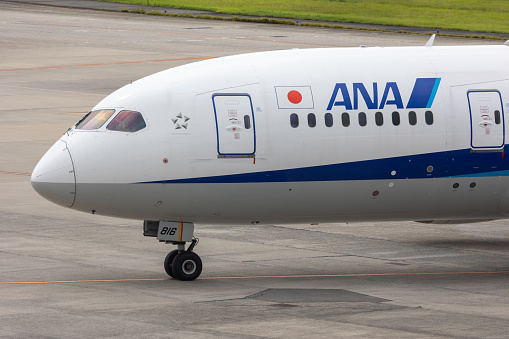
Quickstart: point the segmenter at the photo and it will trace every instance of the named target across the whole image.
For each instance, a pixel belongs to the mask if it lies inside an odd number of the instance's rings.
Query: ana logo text
[[[368,109],[382,109],[387,105],[394,105],[399,109],[405,109],[397,82],[386,82],[380,102],[379,100],[378,83],[374,82],[372,85],[372,97],[368,92],[363,83],[353,83],[350,93],[346,83],[336,83],[331,98],[326,110],[330,110],[335,106],[344,106],[346,110],[357,110],[359,106],[359,100],[363,100]],[[441,78],[417,78],[414,85],[412,92],[406,106],[406,108],[431,108],[440,83]],[[350,94],[353,93],[353,100]]]

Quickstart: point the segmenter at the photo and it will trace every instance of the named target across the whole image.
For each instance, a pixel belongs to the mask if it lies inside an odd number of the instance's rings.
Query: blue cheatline
[[[438,152],[353,162],[296,168],[246,173],[201,177],[138,182],[137,184],[155,184],[159,183],[172,184],[195,183],[252,183],[275,182],[305,182],[328,181],[414,179],[454,177],[472,177],[505,176],[509,175],[509,159],[503,159],[504,152],[471,153],[469,149],[444,152]]]

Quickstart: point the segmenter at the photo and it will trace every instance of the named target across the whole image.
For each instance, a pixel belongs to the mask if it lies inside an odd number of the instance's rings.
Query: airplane
[[[464,223],[507,218],[509,214],[509,157],[505,157],[507,131],[505,114],[509,114],[509,42],[495,46],[433,46],[434,35],[425,46],[295,49],[237,55],[197,62],[162,71],[126,85],[105,98],[61,137],[40,160],[31,176],[32,187],[43,197],[56,204],[88,213],[143,220],[143,234],[178,247],[166,255],[164,267],[169,276],[182,280],[195,280],[202,272],[202,260],[193,250],[198,241],[194,236],[194,224],[250,225],[405,220],[433,223]]]

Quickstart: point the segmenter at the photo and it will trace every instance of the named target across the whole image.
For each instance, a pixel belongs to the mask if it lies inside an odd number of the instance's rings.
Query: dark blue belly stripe
[[[335,164],[278,170],[204,177],[138,182],[138,184],[157,183],[175,184],[192,183],[251,183],[274,182],[302,182],[325,181],[370,180],[385,180],[435,178],[469,176],[475,177],[484,176],[505,176],[509,174],[509,163],[509,159],[504,159],[504,152],[471,153],[469,149],[444,152],[439,152],[396,157]]]

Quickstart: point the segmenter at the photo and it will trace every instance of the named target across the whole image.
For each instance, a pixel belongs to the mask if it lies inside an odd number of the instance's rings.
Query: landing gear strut
[[[202,270],[202,262],[199,256],[193,252],[194,248],[198,243],[198,239],[193,237],[194,229],[194,225],[190,223],[163,221],[149,221],[145,220],[144,225],[144,235],[156,237],[161,242],[170,243],[179,247],[168,254],[164,261],[164,269],[169,276],[183,281],[190,281],[198,278]],[[186,251],[185,247],[186,242],[191,242]]]

